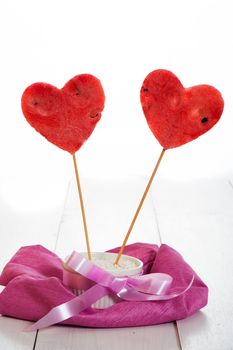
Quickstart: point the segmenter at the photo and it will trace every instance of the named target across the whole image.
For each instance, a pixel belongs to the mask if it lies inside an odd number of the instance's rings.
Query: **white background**
[[[227,176],[233,173],[232,161],[233,145],[232,141],[233,119],[233,40],[232,1],[198,0],[129,1],[53,0],[9,0],[0,2],[0,28],[1,44],[0,87],[1,118],[0,137],[0,199],[10,207],[18,209],[43,208],[53,205],[62,194],[69,180],[73,175],[72,159],[68,153],[52,145],[27,124],[21,112],[20,101],[24,89],[33,82],[42,81],[61,87],[72,77],[81,73],[91,73],[101,79],[106,95],[106,104],[102,118],[91,137],[77,154],[81,179],[87,177],[104,179],[149,176],[160,153],[161,147],[148,128],[140,104],[139,93],[142,82],[147,74],[154,69],[163,68],[171,70],[178,76],[186,87],[203,83],[213,85],[221,91],[225,101],[225,110],[220,122],[209,132],[198,139],[184,146],[166,152],[158,176],[181,181],[219,176]]]

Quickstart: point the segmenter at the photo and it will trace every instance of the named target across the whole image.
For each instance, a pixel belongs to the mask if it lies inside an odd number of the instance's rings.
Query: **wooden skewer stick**
[[[82,215],[84,231],[85,233],[86,245],[87,249],[88,259],[91,260],[91,254],[89,240],[87,227],[86,218],[85,212],[83,199],[81,187],[78,170],[75,154],[73,154],[73,159],[75,171],[76,179],[78,190],[80,203]]]
[[[138,207],[136,211],[132,221],[129,228],[122,245],[115,261],[115,265],[117,265],[120,259],[124,249],[129,237],[137,218],[139,213],[141,209],[145,199],[147,195],[153,180],[156,173],[159,167],[161,161],[165,152],[165,149],[163,149],[161,153],[154,169],[148,183],[146,188],[144,192]]]

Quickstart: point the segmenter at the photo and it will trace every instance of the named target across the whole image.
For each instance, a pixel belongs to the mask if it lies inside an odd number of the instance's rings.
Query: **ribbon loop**
[[[139,291],[144,293],[161,295],[165,295],[167,291],[170,287],[172,283],[173,278],[170,275],[162,273],[151,273],[151,274],[139,276],[137,277],[132,277],[128,279],[128,284],[130,285]]]
[[[127,278],[115,277],[109,285],[110,286],[108,286],[111,291],[115,294],[118,294],[124,287],[125,289],[126,284],[128,280]]]

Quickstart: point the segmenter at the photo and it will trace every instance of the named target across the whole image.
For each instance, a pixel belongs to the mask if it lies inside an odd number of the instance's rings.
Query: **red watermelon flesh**
[[[188,88],[184,88],[178,78],[170,71],[160,69],[152,72],[146,77],[143,83],[140,94],[142,107],[148,124],[151,130],[164,149],[174,148],[182,145],[195,139],[206,132],[214,126],[220,118],[223,111],[224,103],[223,99],[219,91],[213,87],[208,85],[199,85]]]
[[[104,107],[105,98],[103,89],[99,80],[95,77],[89,74],[82,74],[76,76],[67,82],[63,88],[59,89],[49,84],[43,83],[36,83],[29,86],[24,92],[22,96],[22,110],[25,117],[32,127],[33,127],[49,141],[72,154],[76,152],[90,136],[101,117],[101,113]]]

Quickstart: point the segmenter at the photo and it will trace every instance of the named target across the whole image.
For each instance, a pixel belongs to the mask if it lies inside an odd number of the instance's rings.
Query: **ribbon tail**
[[[26,327],[26,331],[33,331],[48,327],[57,323],[59,323],[74,316],[83,311],[89,307],[98,300],[109,293],[107,289],[100,285],[95,285],[89,289],[81,295],[69,301],[55,307],[39,320],[35,323],[27,328]]]

